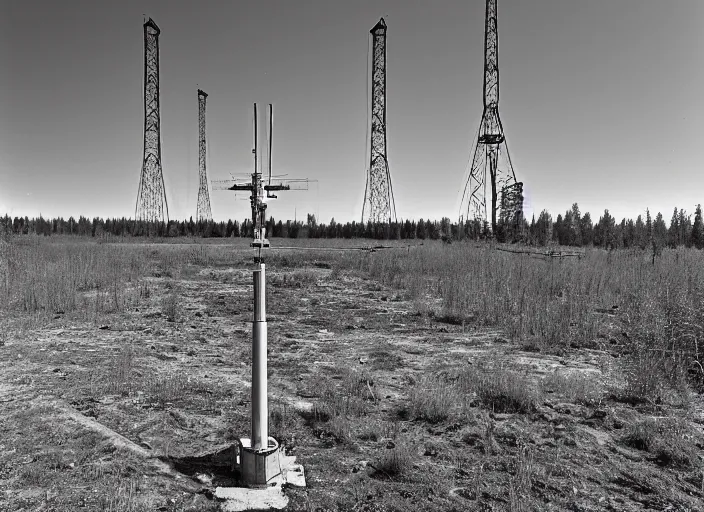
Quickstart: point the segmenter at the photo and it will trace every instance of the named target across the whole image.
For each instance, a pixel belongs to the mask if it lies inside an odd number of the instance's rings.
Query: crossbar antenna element
[[[484,64],[483,113],[477,138],[474,142],[473,155],[468,177],[465,183],[461,198],[459,217],[460,225],[467,221],[477,221],[482,226],[487,222],[493,236],[496,236],[498,226],[510,230],[519,230],[523,222],[523,183],[517,181],[509,153],[503,128],[498,109],[499,94],[498,39],[497,16],[497,0],[486,0]]]
[[[135,213],[136,220],[151,222],[168,222],[168,207],[163,176],[161,150],[160,115],[159,72],[159,41],[160,29],[150,17],[144,25],[144,150]]]
[[[362,223],[369,220],[373,223],[388,223],[396,221],[396,212],[390,175],[387,153],[386,96],[386,37],[387,25],[382,17],[379,22],[370,30],[373,43],[372,48],[371,105],[370,160],[368,164],[365,193],[362,212]]]
[[[198,116],[199,128],[199,184],[197,210],[196,218],[198,222],[203,221],[212,221],[212,216],[208,185],[206,163],[206,99],[208,94],[198,88],[198,98],[199,112]]]

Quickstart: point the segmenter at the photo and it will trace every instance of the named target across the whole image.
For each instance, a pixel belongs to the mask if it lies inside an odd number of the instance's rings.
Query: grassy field
[[[290,511],[573,510],[577,511],[704,510],[704,356],[704,252],[693,250],[667,250],[654,261],[644,252],[588,250],[583,258],[556,259],[497,251],[490,245],[439,242],[370,251],[338,250],[375,245],[371,240],[273,240],[274,245],[292,247],[267,252],[268,287],[270,432],[306,467],[307,489],[287,489]],[[94,239],[22,237],[0,241],[0,510],[217,511],[221,505],[213,496],[215,486],[233,484],[229,461],[236,438],[249,434],[252,251],[244,239],[96,243]]]

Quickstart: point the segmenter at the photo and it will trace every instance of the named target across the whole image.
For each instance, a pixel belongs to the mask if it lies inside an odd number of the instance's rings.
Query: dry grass
[[[459,375],[459,387],[467,391],[472,390],[476,395],[482,406],[489,410],[499,413],[529,413],[534,412],[541,399],[541,394],[538,388],[528,379],[515,371],[506,369],[499,366],[494,368],[484,368],[480,369],[470,368]]]
[[[384,476],[391,478],[401,476],[407,472],[412,467],[414,460],[414,451],[407,441],[400,441],[393,444],[393,447],[385,449],[378,461],[373,467]]]
[[[546,376],[542,381],[542,387],[544,392],[556,393],[562,396],[571,402],[584,405],[591,406],[599,405],[604,396],[604,390],[597,380],[597,376],[579,372],[566,373],[557,370]]]
[[[460,401],[460,395],[455,385],[446,381],[443,379],[431,376],[425,376],[409,390],[409,401],[410,413],[414,419],[418,419],[426,421],[430,423],[438,423],[447,419],[454,411],[455,407]]]
[[[624,444],[633,448],[651,453],[657,463],[664,466],[671,465],[694,469],[700,466],[700,460],[696,453],[695,435],[688,422],[675,418],[654,418],[639,421],[629,426],[621,440]]]
[[[548,499],[561,510],[573,502],[572,480],[586,481],[592,491],[582,501],[597,504],[597,491],[615,469],[647,466],[643,482],[673,482],[671,471],[681,475],[677,504],[700,499],[689,475],[701,453],[687,429],[638,423],[644,409],[615,402],[596,373],[567,373],[568,367],[597,367],[591,351],[574,350],[570,345],[594,347],[627,357],[604,355],[624,378],[617,392],[654,405],[694,381],[686,366],[702,337],[700,252],[665,252],[657,262],[642,264],[639,253],[588,252],[586,260],[540,261],[460,243],[372,253],[274,252],[269,260],[272,306],[276,332],[287,332],[285,337],[272,336],[272,388],[281,399],[270,403],[270,432],[301,458],[309,478],[310,509],[335,510],[344,493],[359,482],[358,507],[404,510],[469,510],[499,504],[505,510],[530,510]],[[217,266],[251,265],[251,253],[222,244],[92,244],[55,243],[27,238],[0,248],[1,261],[22,270],[16,277],[0,273],[0,309],[7,317],[50,318],[44,332],[14,337],[22,322],[13,319],[13,336],[2,352],[22,354],[24,361],[50,360],[24,381],[14,375],[12,386],[55,385],[72,405],[133,440],[148,443],[157,453],[175,457],[200,451],[242,435],[249,428],[247,380],[250,312],[234,310],[214,320],[201,313],[213,307],[211,293],[235,288],[235,301],[247,301],[242,279]],[[49,450],[32,464],[20,465],[20,455],[0,450],[0,463],[22,468],[21,485],[65,484],[71,474],[99,489],[112,484],[97,510],[152,510],[163,504],[144,500],[173,490],[133,487],[134,467],[144,468],[119,452],[103,453],[96,440],[86,437],[90,452]],[[542,380],[529,370],[520,347],[530,343],[542,351],[563,351],[578,358]],[[551,392],[571,402],[609,410],[609,416],[628,426],[626,434],[602,420],[540,408],[544,393]],[[76,335],[65,332],[68,322],[46,309],[50,298],[71,305],[78,319],[109,314],[108,331],[81,324],[82,345],[73,345]],[[302,297],[324,305],[332,312],[312,328],[288,308]],[[33,413],[0,433],[20,438],[28,424],[41,439],[50,420]],[[66,278],[48,286],[30,278],[31,262],[37,268],[65,270]],[[351,303],[369,331],[342,328],[327,317],[345,316]],[[613,439],[643,450],[650,460],[628,461],[613,449]],[[427,317],[415,315],[409,302],[390,302],[389,283],[429,313]],[[493,325],[518,343],[494,344],[478,326]],[[297,393],[314,404],[310,414],[293,409]],[[587,428],[612,439],[602,446],[585,434]],[[610,490],[623,500],[634,494],[630,488]],[[451,497],[447,482],[466,490]],[[604,469],[592,467],[593,456],[604,463]],[[528,450],[521,441],[530,438],[537,442]],[[85,285],[82,274],[97,273]],[[240,394],[223,396],[227,386]],[[405,406],[407,418],[396,414]],[[110,254],[120,250],[120,262]]]
[[[335,256],[337,267],[361,270],[384,284],[404,289],[422,314],[428,313],[450,323],[502,327],[512,341],[544,351],[562,351],[571,346],[604,347],[608,338],[630,356],[626,394],[653,402],[659,400],[664,388],[682,389],[685,383],[704,387],[704,257],[703,251],[680,249],[664,250],[654,265],[648,253],[637,251],[621,251],[587,250],[585,258],[564,260],[544,259],[492,250],[490,245],[475,246],[468,243],[446,244],[428,244],[408,250],[385,250],[362,258],[344,253]],[[436,296],[441,298],[440,310],[428,300]],[[619,339],[615,339],[607,333],[620,326]]]
[[[80,243],[62,243],[47,241],[38,237],[22,237],[5,244],[0,256],[3,260],[0,266],[7,269],[7,274],[0,284],[0,309],[19,309],[26,312],[48,314],[73,312],[77,310],[89,315],[107,312],[120,311],[136,300],[133,290],[147,265],[144,251],[140,249]]]

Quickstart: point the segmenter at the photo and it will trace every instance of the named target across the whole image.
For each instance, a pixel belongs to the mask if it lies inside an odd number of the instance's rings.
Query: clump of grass
[[[576,372],[572,373],[566,373],[555,370],[544,378],[541,384],[544,391],[556,393],[565,397],[572,402],[585,405],[594,405],[600,403],[603,397],[603,390],[597,381],[587,373]]]
[[[530,413],[535,411],[540,400],[540,393],[530,380],[516,372],[502,368],[486,369],[479,370],[472,367],[459,375],[459,384],[461,389],[475,392],[477,397],[483,406],[497,413]]]
[[[532,480],[534,469],[534,455],[531,449],[524,445],[519,451],[515,459],[515,475],[510,478],[509,493],[509,512],[527,512],[533,508],[530,505],[531,498]]]
[[[699,460],[697,456],[693,432],[689,424],[683,420],[672,418],[650,418],[636,422],[629,426],[622,438],[622,442],[627,446],[653,454],[656,462],[664,466],[671,465],[688,468],[692,468],[699,465]]]
[[[336,265],[332,267],[332,270],[329,276],[329,278],[333,281],[338,281],[341,279],[342,275],[342,269],[340,266]]]
[[[454,384],[448,382],[444,379],[431,376],[425,376],[409,390],[409,412],[413,418],[423,420],[433,424],[441,422],[447,419],[452,413],[456,404],[460,401],[460,397]]]
[[[108,375],[104,380],[105,384],[104,390],[110,394],[115,394],[127,396],[132,390],[134,384],[133,377],[133,371],[135,367],[135,352],[132,345],[128,345],[122,349],[118,355],[114,357],[114,362]]]
[[[196,393],[202,391],[202,385],[196,381],[192,381],[190,377],[183,373],[170,373],[165,375],[159,375],[148,378],[144,384],[146,399],[150,402],[158,406],[163,407],[169,403],[173,403],[185,396],[187,392]]]
[[[318,276],[316,272],[311,269],[297,269],[290,273],[283,273],[281,284],[285,287],[301,288],[305,286],[312,286],[317,284]]]
[[[147,512],[151,508],[139,498],[140,490],[139,480],[131,478],[128,481],[117,486],[113,486],[100,500],[101,509],[107,512]]]
[[[162,303],[161,307],[162,313],[167,319],[170,322],[178,322],[180,315],[180,309],[179,298],[176,289],[172,288],[166,296],[162,299]]]
[[[403,358],[399,355],[396,347],[387,341],[383,341],[375,345],[373,349],[369,353],[370,362],[375,370],[383,370],[388,371],[397,369],[403,365]]]
[[[368,437],[356,435],[357,418],[367,417],[370,402],[376,403],[377,399],[373,391],[374,381],[366,371],[359,371],[355,369],[344,369],[341,373],[332,378],[324,378],[317,381],[315,387],[319,396],[310,413],[305,413],[304,416],[308,422],[321,437],[332,437],[337,443],[350,443],[354,437],[369,439],[380,437],[378,433],[368,433]]]
[[[293,409],[288,403],[281,401],[274,401],[269,412],[269,417],[270,435],[275,438],[280,442],[290,435],[296,423],[296,418]]]
[[[314,405],[312,413],[307,418],[315,423],[327,423],[324,428],[320,427],[327,435],[331,435],[337,442],[349,442],[353,436],[351,420],[368,415],[368,402],[375,402],[376,398],[372,391],[373,381],[367,373],[346,368],[341,374],[336,376],[339,383],[332,379],[321,379],[317,384],[319,399]]]
[[[407,442],[402,441],[395,444],[393,448],[386,448],[377,463],[372,467],[382,474],[390,478],[403,475],[413,466],[413,451]]]

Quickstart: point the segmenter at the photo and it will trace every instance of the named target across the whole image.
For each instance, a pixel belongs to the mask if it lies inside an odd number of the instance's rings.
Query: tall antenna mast
[[[206,121],[205,117],[207,93],[198,88],[198,95],[199,113],[198,117],[199,125],[199,185],[196,221],[212,221],[212,215],[209,195],[206,164]]]
[[[144,152],[136,205],[135,217],[138,221],[157,222],[168,222],[168,206],[166,198],[162,167],[161,152],[159,76],[159,41],[160,29],[150,17],[144,25],[144,49],[145,53],[144,90],[145,112],[144,127]]]
[[[484,64],[483,113],[477,140],[474,142],[473,157],[468,179],[465,184],[462,196],[460,210],[460,223],[467,221],[477,221],[482,225],[486,222],[490,223],[491,232],[496,237],[498,228],[515,234],[522,226],[523,203],[522,182],[517,182],[508,149],[503,128],[498,111],[499,93],[498,40],[497,17],[497,0],[486,0]],[[487,191],[491,199],[487,205]]]
[[[251,182],[246,184],[233,184],[228,190],[250,192],[253,224],[253,239],[250,245],[258,250],[254,260],[256,266],[253,272],[253,282],[254,300],[252,330],[252,375],[251,398],[251,437],[239,439],[239,461],[241,480],[248,486],[266,487],[282,475],[284,458],[280,452],[278,441],[268,435],[267,351],[266,289],[265,268],[262,258],[262,249],[270,246],[266,231],[266,198],[276,197],[269,193],[273,191],[290,190],[291,186],[283,183],[275,185],[271,184],[271,161],[273,118],[273,105],[269,104],[268,135],[265,131],[265,121],[259,124],[257,104],[254,104],[254,150],[255,167],[251,177]],[[264,185],[264,171],[269,173],[268,184]],[[259,141],[269,140],[269,144],[260,146]],[[291,182],[304,181],[307,187],[307,180],[287,180]],[[260,128],[265,133],[259,134]],[[298,471],[302,474],[302,466]]]
[[[382,17],[379,22],[371,29],[370,33],[373,40],[373,55],[371,85],[371,113],[370,158],[362,214],[362,222],[369,221],[376,223],[389,223],[396,220],[396,214],[387,155],[386,102],[386,35],[387,25]]]

